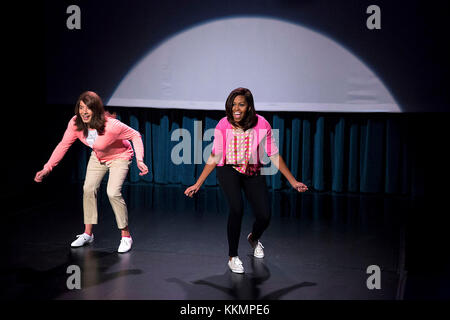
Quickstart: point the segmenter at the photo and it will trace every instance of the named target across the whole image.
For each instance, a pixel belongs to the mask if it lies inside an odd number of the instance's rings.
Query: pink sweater
[[[263,117],[257,114],[258,121],[254,128],[250,128],[252,136],[253,134],[251,149],[252,156],[249,163],[254,164],[258,167],[262,167],[261,158],[264,150],[269,157],[278,153],[279,151],[277,145],[276,145],[272,135],[272,129],[268,121]],[[221,155],[221,161],[216,165],[223,166],[226,162],[226,149],[228,144],[232,143],[234,137],[232,125],[228,121],[226,116],[220,120],[215,129],[212,153],[216,155]],[[264,149],[261,148],[262,145]]]
[[[136,153],[136,160],[143,160],[144,149],[140,133],[116,119],[108,117],[106,119],[104,134],[98,136],[92,148],[100,162],[105,162],[117,159],[125,159],[130,160],[133,156],[133,148],[128,140],[132,140]],[[87,146],[89,146],[84,136],[83,131],[78,131],[75,123],[76,115],[69,122],[66,130],[62,139],[53,152],[49,160],[44,166],[44,168],[51,171],[62,159],[71,145],[78,139]]]

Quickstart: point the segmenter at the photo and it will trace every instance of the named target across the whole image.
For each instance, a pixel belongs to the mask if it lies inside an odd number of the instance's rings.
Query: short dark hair
[[[227,119],[232,125],[241,127],[244,131],[248,129],[256,126],[258,120],[255,109],[253,95],[249,89],[240,87],[233,90],[229,95],[226,101],[225,106]],[[233,103],[235,98],[240,95],[244,96],[248,105],[248,107],[244,117],[239,123],[239,125],[234,121],[232,107],[233,109]]]

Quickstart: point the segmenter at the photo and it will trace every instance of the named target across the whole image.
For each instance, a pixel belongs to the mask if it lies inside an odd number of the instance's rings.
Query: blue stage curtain
[[[411,194],[423,187],[414,185],[418,168],[414,166],[413,141],[408,140],[408,132],[412,126],[408,114],[332,113],[318,113],[260,112],[271,124],[273,129],[277,129],[280,153],[295,177],[306,184],[311,190],[320,191],[363,193]],[[213,141],[211,131],[225,114],[220,111],[165,110],[158,109],[113,107],[109,110],[115,112],[120,120],[139,131],[143,137],[145,149],[145,161],[149,168],[149,175],[140,176],[134,159],[131,168],[127,183],[181,184],[187,186],[194,184],[202,171]],[[285,178],[279,172],[272,176],[266,176],[269,188],[276,190],[290,187]],[[190,147],[178,153],[179,157],[186,157],[190,161],[177,165],[171,159],[174,147],[183,142]],[[90,153],[87,149],[80,153],[78,179],[84,179],[86,160]],[[216,186],[217,182],[214,170],[205,182],[205,186]],[[209,136],[203,137],[208,129]]]

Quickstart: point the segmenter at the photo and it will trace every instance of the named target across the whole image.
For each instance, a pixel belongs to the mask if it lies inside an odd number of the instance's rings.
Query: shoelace
[[[234,264],[242,266],[242,261],[241,263],[240,259],[234,259]]]
[[[83,234],[76,235],[76,238],[78,238],[82,236],[85,236],[84,232]],[[84,240],[89,240],[85,238]],[[91,235],[90,237],[92,237]]]
[[[260,240],[258,240],[256,245],[251,244],[253,245],[251,246],[255,249],[258,249],[259,245],[262,249],[263,248],[265,247],[261,244],[262,243],[258,241]],[[252,241],[250,242],[254,243],[254,241]]]

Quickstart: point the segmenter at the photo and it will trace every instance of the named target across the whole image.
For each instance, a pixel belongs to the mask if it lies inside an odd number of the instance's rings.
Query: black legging
[[[250,204],[256,219],[253,225],[252,234],[252,240],[255,241],[259,239],[264,231],[269,225],[271,214],[269,200],[269,196],[264,176],[259,175],[255,176],[248,176],[240,173],[229,165],[217,166],[217,178],[227,200],[229,207],[229,213],[227,229],[229,248],[229,256],[233,257],[238,255],[238,248],[244,205],[241,192],[242,188]]]

